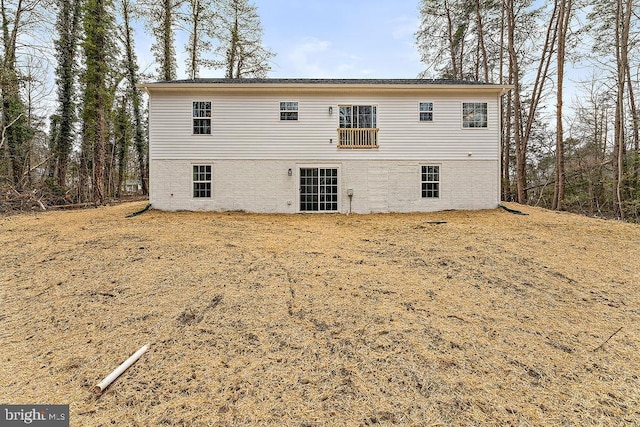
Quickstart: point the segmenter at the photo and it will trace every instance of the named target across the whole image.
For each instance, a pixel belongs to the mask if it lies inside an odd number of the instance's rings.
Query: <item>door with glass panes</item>
[[[300,168],[300,211],[306,212],[338,211],[338,168]]]

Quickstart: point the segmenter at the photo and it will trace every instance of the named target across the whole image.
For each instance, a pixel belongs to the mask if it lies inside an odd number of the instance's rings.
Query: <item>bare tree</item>
[[[421,60],[427,67],[418,77],[434,76],[455,79],[466,79],[490,81],[497,80],[494,69],[498,60],[500,45],[498,41],[501,29],[500,5],[497,1],[479,0],[422,0],[420,10],[421,23],[416,35],[416,44],[421,55]]]
[[[33,28],[42,22],[41,9],[41,0],[18,0],[14,2],[10,0],[0,0],[0,12],[2,20],[2,40],[3,56],[0,62],[0,84],[2,95],[2,138],[0,146],[6,144],[13,184],[17,191],[22,191],[22,179],[25,170],[28,166],[29,143],[34,134],[34,130],[29,126],[27,109],[20,90],[23,78],[17,64],[18,51],[20,38],[36,30]]]
[[[223,68],[225,72],[225,77],[234,79],[245,78],[264,78],[271,69],[270,60],[276,55],[262,44],[262,29],[256,5],[251,4],[249,0],[221,0],[218,18],[218,37],[220,44],[217,49],[218,54],[224,58],[214,64],[217,68]]]
[[[198,77],[201,67],[209,68],[213,66],[213,60],[205,58],[206,52],[212,51],[212,44],[211,39],[215,37],[216,33],[215,28],[215,14],[213,0],[186,0],[187,11],[184,13],[183,20],[185,24],[185,28],[189,35],[186,51],[188,55],[186,65],[187,71],[189,78],[194,79]]]
[[[572,0],[556,0],[556,7],[558,14],[556,21],[557,45],[557,53],[556,57],[557,67],[556,115],[556,155],[554,196],[553,200],[552,209],[559,210],[563,208],[565,177],[564,150],[563,111],[563,96],[565,59],[565,53],[567,41],[567,35],[572,12]]]
[[[522,100],[524,86],[521,82],[523,72],[521,68],[524,61],[519,43],[522,36],[519,32],[519,28],[534,25],[531,20],[535,19],[535,13],[531,13],[524,10],[530,2],[524,4],[515,0],[505,0],[505,15],[507,30],[507,49],[509,61],[509,82],[514,85],[513,95],[513,132],[516,164],[515,173],[517,199],[519,203],[527,203],[527,158],[529,142],[537,116],[538,108],[543,95],[557,36],[556,26],[557,12],[556,6],[552,11],[546,29],[544,41],[537,59],[537,65],[533,84],[526,105]]]
[[[134,47],[133,32],[131,25],[131,17],[133,10],[133,4],[132,0],[121,0],[120,4],[123,22],[122,24],[123,36],[123,41],[125,53],[125,62],[124,66],[126,78],[128,85],[128,93],[131,104],[133,116],[133,135],[138,164],[141,186],[143,194],[148,194],[148,146],[144,132],[142,111],[141,104],[141,95],[139,90],[136,86],[138,82],[139,76],[137,60]]]
[[[150,29],[154,39],[151,49],[157,63],[157,69],[158,79],[166,81],[175,80],[177,75],[177,66],[175,48],[175,33],[177,26],[178,16],[178,12],[183,3],[183,0],[141,0],[140,7],[144,8],[144,14],[147,26]]]
[[[620,219],[625,219],[625,210],[623,205],[624,199],[623,187],[625,174],[625,159],[626,151],[624,122],[625,118],[625,87],[627,80],[629,41],[629,37],[632,8],[632,0],[616,0],[615,31],[615,45],[617,76],[617,81],[616,107],[614,131],[614,160],[616,213]]]

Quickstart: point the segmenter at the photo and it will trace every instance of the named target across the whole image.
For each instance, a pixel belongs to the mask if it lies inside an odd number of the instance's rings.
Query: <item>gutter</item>
[[[495,93],[503,95],[513,89],[513,85],[471,85],[458,84],[454,85],[448,84],[419,85],[403,84],[337,84],[265,83],[142,83],[135,86],[143,90],[148,94],[152,91],[158,90],[165,91],[206,90],[244,92],[254,92],[258,91],[271,92],[283,91],[312,92],[347,91],[360,92],[405,92],[409,93],[430,92],[440,92]]]

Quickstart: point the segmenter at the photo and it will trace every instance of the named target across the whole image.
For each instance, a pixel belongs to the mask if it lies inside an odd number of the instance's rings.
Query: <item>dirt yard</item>
[[[0,403],[69,404],[71,426],[348,425],[406,425],[427,426],[494,425],[640,425],[640,226],[552,212],[511,204],[531,215],[519,216],[500,210],[424,214],[346,215],[259,215],[240,213],[167,213],[151,211],[127,220],[125,215],[143,208],[144,202],[81,211],[36,213],[0,217]],[[150,351],[99,396],[91,388],[147,342]]]

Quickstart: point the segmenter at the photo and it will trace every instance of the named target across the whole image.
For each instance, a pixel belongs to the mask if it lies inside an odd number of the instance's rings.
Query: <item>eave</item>
[[[486,94],[501,95],[513,89],[513,85],[486,84],[474,82],[466,84],[458,81],[454,84],[440,83],[431,84],[416,80],[409,83],[405,80],[389,80],[385,81],[375,80],[369,82],[362,80],[355,80],[351,82],[343,80],[335,80],[339,83],[333,83],[326,80],[308,81],[301,82],[300,79],[278,79],[272,80],[268,80],[235,82],[226,80],[222,81],[186,81],[141,83],[136,86],[148,93],[200,93],[204,92],[213,93],[259,94],[268,93],[295,93],[328,94],[333,93],[368,94],[375,93],[380,94],[413,95],[422,93],[437,94]]]

